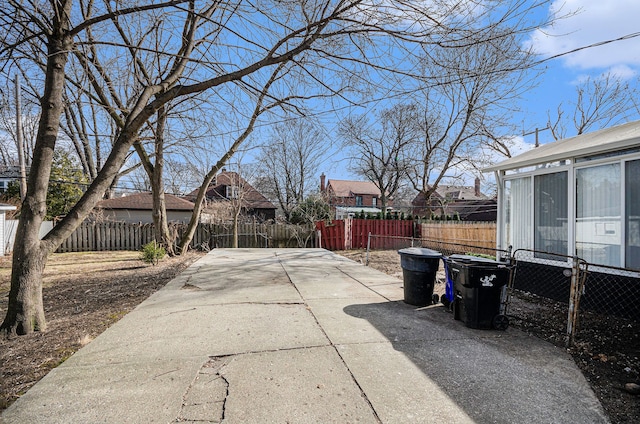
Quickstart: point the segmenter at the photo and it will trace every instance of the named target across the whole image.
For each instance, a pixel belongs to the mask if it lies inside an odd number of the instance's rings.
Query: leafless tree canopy
[[[638,112],[637,90],[626,81],[614,75],[606,74],[599,78],[588,78],[576,87],[576,99],[566,104],[560,103],[554,113],[549,112],[547,126],[554,140],[558,140],[570,136],[579,135],[592,130],[604,128],[624,122],[632,115]]]
[[[260,189],[271,198],[276,200],[287,221],[289,221],[293,209],[305,199],[308,194],[318,189],[317,178],[321,163],[328,159],[326,155],[332,145],[324,130],[310,119],[301,118],[290,120],[274,126],[269,137],[260,149],[259,162],[257,171],[261,177]]]
[[[339,131],[345,147],[350,153],[350,161],[353,172],[364,177],[375,184],[381,193],[380,199],[382,211],[386,210],[389,200],[393,198],[406,180],[412,161],[411,157],[412,147],[420,137],[420,114],[421,108],[417,103],[399,104],[389,109],[382,110],[370,118],[366,115],[348,117],[341,122]]]
[[[46,329],[41,292],[41,275],[48,255],[79,225],[110,186],[129,158],[132,146],[153,134],[155,115],[170,103],[197,96],[206,100],[209,116],[235,132],[229,132],[229,139],[242,141],[249,124],[275,105],[297,111],[308,98],[354,104],[385,88],[385,94],[405,93],[408,81],[440,85],[439,76],[416,66],[427,52],[427,61],[439,59],[431,53],[440,49],[454,52],[500,44],[507,33],[522,34],[534,27],[527,16],[533,6],[519,0],[478,2],[403,0],[258,0],[254,2],[214,0],[49,0],[7,0],[0,9],[0,73],[6,81],[18,71],[41,106],[26,197],[17,231],[8,313],[1,328],[19,334]],[[45,212],[46,194],[53,153],[63,131],[76,133],[78,152],[92,146],[93,165],[85,157],[88,173],[96,172],[90,187],[66,217],[41,241],[37,234]],[[439,68],[458,70],[460,79],[479,77],[481,61],[468,61]],[[495,72],[507,72],[511,64]]]

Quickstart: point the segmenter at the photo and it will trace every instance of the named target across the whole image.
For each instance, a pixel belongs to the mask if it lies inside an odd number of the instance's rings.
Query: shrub
[[[146,263],[150,263],[154,265],[157,265],[159,261],[165,257],[166,253],[165,249],[154,240],[147,244],[142,247],[142,252],[141,259]]]

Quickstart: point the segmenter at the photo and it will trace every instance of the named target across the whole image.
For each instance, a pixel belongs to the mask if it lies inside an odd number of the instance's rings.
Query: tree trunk
[[[169,232],[163,179],[164,159],[164,131],[167,118],[166,109],[163,105],[157,112],[157,122],[155,136],[155,164],[152,168],[151,174],[149,175],[152,187],[153,205],[152,215],[156,232],[155,237],[156,241],[163,247],[170,256],[174,256],[174,246],[175,240],[172,240]]]
[[[46,330],[46,324],[42,296],[42,275],[48,255],[54,248],[53,244],[39,239],[39,230],[46,213],[46,197],[55,146],[60,126],[60,118],[64,109],[62,100],[65,85],[65,68],[72,42],[67,33],[69,23],[66,18],[70,13],[72,0],[62,0],[58,5],[57,16],[63,19],[54,18],[54,29],[48,40],[48,56],[45,79],[44,93],[41,99],[41,114],[28,183],[26,198],[23,202],[14,246],[10,292],[7,312],[0,329],[12,334],[24,335],[32,332]]]
[[[42,276],[48,255],[47,251],[41,248],[36,234],[37,243],[16,243],[13,253],[11,284],[7,313],[3,323],[1,329],[13,335],[24,335],[36,331],[46,331],[46,325],[42,293]],[[17,235],[24,234],[24,229],[31,226],[22,224],[23,229],[19,229]]]
[[[238,225],[240,210],[240,206],[238,205],[237,209],[234,210],[233,227],[233,248],[237,248],[239,247],[238,234]]]
[[[199,189],[191,219],[179,243],[178,250],[178,254],[182,254],[186,253],[193,238],[200,218],[201,210],[208,187],[213,178],[222,167],[235,153],[241,144],[252,132],[257,119],[264,110],[262,106],[264,99],[268,93],[271,85],[276,79],[277,76],[284,65],[282,63],[272,74],[270,79],[264,87],[260,95],[250,121],[244,132],[237,138],[229,149],[217,162],[206,175]],[[274,105],[280,103],[276,102]]]

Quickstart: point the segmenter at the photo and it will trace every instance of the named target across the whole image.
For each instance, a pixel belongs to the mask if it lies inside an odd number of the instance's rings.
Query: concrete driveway
[[[468,329],[441,307],[418,309],[402,302],[403,293],[401,281],[322,249],[219,249],[208,254],[44,378],[1,415],[3,423],[170,423],[174,422],[231,423],[608,423],[600,404],[567,352],[512,328],[504,332]]]

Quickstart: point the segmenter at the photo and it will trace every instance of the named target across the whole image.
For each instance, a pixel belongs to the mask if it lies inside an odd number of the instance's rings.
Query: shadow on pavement
[[[401,301],[352,305],[343,308],[348,315],[366,320],[385,336],[395,350],[401,352],[409,359],[473,420],[479,423],[498,422],[529,422],[552,423],[581,422],[608,422],[603,417],[600,406],[584,378],[567,354],[554,346],[516,330],[508,328],[506,332],[468,329],[462,322],[454,320],[452,314],[440,306],[417,310]],[[428,395],[416,388],[415,396],[425,396],[425,402],[429,402]]]

